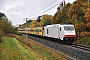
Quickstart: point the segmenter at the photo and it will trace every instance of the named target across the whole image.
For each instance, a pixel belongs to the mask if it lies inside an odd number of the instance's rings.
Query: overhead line
[[[35,13],[29,16],[32,16],[38,13],[46,8],[52,4],[56,1],[58,0],[54,0],[54,1],[43,8]]]
[[[48,9],[40,14],[39,15],[40,15],[50,10],[56,6],[61,3],[61,2]],[[38,15],[32,18],[30,19],[32,19],[38,16]]]

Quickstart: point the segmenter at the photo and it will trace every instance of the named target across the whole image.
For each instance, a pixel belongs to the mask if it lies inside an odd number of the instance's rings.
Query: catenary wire
[[[46,8],[52,4],[56,1],[58,0],[55,0],[49,4],[40,10],[35,13],[29,16],[34,16],[35,15]]]
[[[58,3],[52,7],[43,12],[36,16],[29,19],[32,19],[39,16],[40,15],[50,10],[55,7],[59,4],[62,2],[60,2]]]

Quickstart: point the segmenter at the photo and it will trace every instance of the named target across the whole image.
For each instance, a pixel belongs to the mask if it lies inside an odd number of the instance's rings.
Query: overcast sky
[[[12,23],[13,25],[22,24],[25,22],[24,19],[25,18],[29,18],[32,19],[30,18],[36,19],[37,17],[35,16],[37,16],[48,9],[52,7],[58,3],[62,1],[63,0],[55,0],[57,1],[54,0],[0,0],[0,12],[5,13],[5,14]],[[54,14],[57,10],[57,6],[55,7],[54,8],[50,10],[43,14],[49,14],[54,15]],[[54,1],[55,1],[55,2],[43,10],[36,14],[35,13],[43,8],[53,2]],[[66,3],[70,2],[71,3],[76,0],[65,0]]]

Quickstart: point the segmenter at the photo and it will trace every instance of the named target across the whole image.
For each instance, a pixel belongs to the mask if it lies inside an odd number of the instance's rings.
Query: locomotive
[[[41,27],[30,28],[24,29],[19,29],[20,34],[21,33],[25,33],[37,36],[46,37],[53,38],[59,41],[68,42],[66,43],[70,42],[68,43],[73,43],[74,42],[76,38],[76,34],[75,30],[74,25],[70,24],[52,24],[54,25],[49,25]]]

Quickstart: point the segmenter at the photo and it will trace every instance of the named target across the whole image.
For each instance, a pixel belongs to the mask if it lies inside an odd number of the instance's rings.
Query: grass
[[[32,40],[28,39],[30,40],[27,40],[27,44],[28,43],[32,44],[30,45],[34,51],[38,52],[39,54],[40,56],[40,54],[42,55],[44,55],[40,58],[45,57],[48,59],[46,60],[70,60],[68,58],[62,55],[51,50],[45,47],[40,45],[40,44],[37,43]],[[22,36],[14,35],[19,39],[23,39],[24,41],[25,37],[20,37]],[[44,59],[43,58],[43,60],[44,60]]]
[[[54,50],[51,50],[45,47],[33,42],[33,45],[32,46],[34,50],[40,53],[46,57],[47,57],[48,60],[69,60],[69,59],[62,55],[53,51]]]
[[[14,39],[16,38],[3,37],[3,41],[4,42],[0,43],[0,51],[1,49],[0,54],[0,59],[3,60],[31,60],[29,59],[34,60],[40,60],[34,57],[36,57],[35,54],[30,53],[29,51],[19,44],[18,40]]]
[[[49,49],[43,46],[42,46],[35,42],[31,40],[26,40],[28,41],[24,40],[27,38],[20,36],[16,35],[12,35],[15,37],[3,37],[2,39],[2,43],[0,43],[0,60],[70,60],[68,58],[64,56]],[[28,44],[30,45],[27,45]]]
[[[57,60],[57,58],[56,58],[49,53],[40,49],[41,48],[36,48],[39,46],[34,47],[33,45],[33,49],[38,52],[47,57],[48,60]]]

